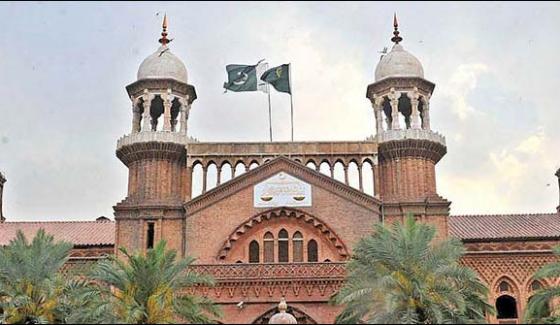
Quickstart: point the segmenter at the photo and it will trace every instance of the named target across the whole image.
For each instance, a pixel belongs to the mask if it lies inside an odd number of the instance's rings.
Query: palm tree
[[[553,287],[542,288],[536,291],[534,295],[530,299],[527,306],[524,317],[524,323],[550,324],[556,324],[560,323],[560,307],[558,304],[558,300],[560,297],[560,286],[551,286]],[[556,261],[542,267],[533,277],[536,280],[541,280],[547,278],[556,278],[560,276],[560,262]],[[560,246],[553,248],[553,253],[558,257],[560,257]]]
[[[403,224],[397,222],[391,226],[377,224],[373,234],[361,239],[356,246],[352,258],[347,267],[348,274],[346,285],[332,298],[335,304],[344,305],[344,309],[336,319],[337,323],[354,323],[358,322],[379,323],[431,324],[436,323],[485,323],[485,313],[493,313],[493,308],[487,302],[488,290],[472,269],[460,265],[459,260],[465,251],[460,241],[456,239],[432,242],[436,231],[433,227],[422,223],[416,223],[410,215]]]
[[[53,236],[47,235],[41,228],[30,244],[22,232],[18,231],[15,239],[11,241],[9,245],[0,248],[0,323],[23,323],[27,324],[65,322],[65,311],[68,306],[65,302],[71,295],[74,288],[82,287],[84,283],[76,279],[65,280],[59,271],[68,259],[73,244],[62,242],[54,242]]]
[[[75,322],[96,323],[130,323],[134,324],[163,323],[171,323],[185,321],[193,323],[208,323],[213,321],[215,317],[220,317],[220,313],[216,305],[207,298],[186,294],[185,289],[198,284],[207,285],[213,285],[213,280],[209,277],[191,272],[187,269],[195,260],[190,257],[177,261],[177,254],[175,250],[166,250],[166,241],[161,241],[152,249],[148,250],[147,254],[131,254],[124,248],[119,249],[124,256],[123,260],[113,256],[99,263],[90,276],[90,279],[97,283],[92,290],[86,290],[82,292],[82,301],[96,301],[73,315],[68,319]]]

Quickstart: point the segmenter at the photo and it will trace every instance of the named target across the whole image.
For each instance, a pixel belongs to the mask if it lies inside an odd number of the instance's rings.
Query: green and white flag
[[[268,64],[261,60],[255,65],[249,65],[231,64],[226,66],[226,70],[228,75],[228,81],[224,83],[224,89],[236,92],[253,91],[259,90],[268,93],[268,88],[265,82],[260,79],[264,71],[268,70]]]
[[[263,73],[260,79],[272,85],[277,91],[291,94],[290,80],[289,71],[289,64],[283,64],[283,65],[276,67],[270,69]]]

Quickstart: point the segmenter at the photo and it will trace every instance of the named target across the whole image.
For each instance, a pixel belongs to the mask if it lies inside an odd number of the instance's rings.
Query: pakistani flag
[[[268,92],[268,88],[266,87],[266,83],[260,80],[261,75],[269,66],[261,61],[255,65],[243,65],[235,64],[227,65],[226,69],[228,76],[228,81],[224,83],[224,89],[236,92],[251,91],[255,91],[260,90],[264,92]]]
[[[289,64],[283,64],[283,65],[276,67],[270,69],[263,73],[260,79],[272,85],[277,91],[291,94],[290,80],[289,71]]]

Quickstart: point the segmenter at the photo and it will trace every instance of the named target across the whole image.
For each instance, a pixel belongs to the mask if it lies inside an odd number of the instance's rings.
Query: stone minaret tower
[[[423,68],[419,60],[404,49],[400,43],[403,38],[399,35],[397,19],[395,14],[393,40],[394,44],[390,52],[382,56],[375,71],[375,82],[368,86],[367,96],[371,101],[375,116],[378,147],[378,188],[383,204],[383,213],[386,221],[400,219],[411,212],[417,219],[435,224],[438,229],[439,236],[447,236],[447,217],[449,213],[449,202],[438,196],[436,189],[435,164],[446,154],[445,138],[431,129],[430,118],[430,101],[435,85],[424,78]]]
[[[3,214],[3,193],[4,183],[6,182],[6,178],[0,172],[0,223],[4,222],[5,220],[5,218]]]
[[[161,239],[167,240],[168,247],[184,254],[184,214],[183,203],[190,198],[191,180],[186,168],[187,122],[192,102],[196,99],[195,87],[188,84],[186,67],[181,60],[171,53],[167,36],[167,17],[163,22],[163,30],[159,49],[142,62],[137,73],[137,81],[125,87],[131,99],[132,117],[131,133],[118,140],[116,153],[118,158],[129,168],[128,189],[127,197],[114,207],[116,224],[116,247],[123,247],[133,251],[145,251]]]

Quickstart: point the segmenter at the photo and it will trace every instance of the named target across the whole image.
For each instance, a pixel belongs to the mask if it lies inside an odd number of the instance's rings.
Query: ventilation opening
[[[151,223],[148,223],[147,236],[147,249],[152,249],[154,246],[155,225],[153,222],[149,222]]]

